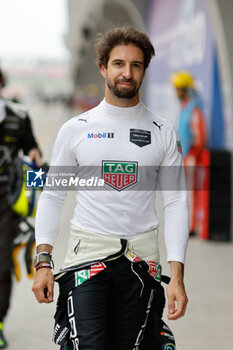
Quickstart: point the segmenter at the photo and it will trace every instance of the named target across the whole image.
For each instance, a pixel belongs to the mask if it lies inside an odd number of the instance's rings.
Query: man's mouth
[[[117,81],[116,83],[122,86],[131,87],[135,85],[135,83],[131,81]]]

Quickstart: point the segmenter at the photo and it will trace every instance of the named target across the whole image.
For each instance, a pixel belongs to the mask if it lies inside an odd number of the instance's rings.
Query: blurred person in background
[[[12,258],[13,240],[17,232],[15,232],[14,215],[8,199],[10,190],[10,172],[14,165],[14,160],[18,156],[18,152],[22,150],[24,154],[29,156],[36,164],[39,168],[41,165],[41,158],[39,149],[33,133],[31,124],[27,109],[23,106],[12,102],[2,97],[0,93],[0,349],[4,348],[8,345],[3,334],[3,322],[9,307],[12,282],[12,273],[13,269],[12,262]],[[4,87],[6,82],[5,75],[0,68],[0,91]]]
[[[176,90],[176,93],[180,103],[181,112],[178,121],[178,133],[180,138],[186,172],[186,176],[188,193],[190,216],[190,235],[196,234],[196,220],[197,198],[197,191],[195,191],[197,183],[197,166],[200,165],[201,155],[207,141],[207,133],[205,121],[202,108],[202,101],[196,89],[194,78],[190,72],[186,71],[179,71],[171,75],[171,81]]]
[[[105,82],[105,97],[99,105],[89,111],[71,119],[63,125],[59,132],[54,146],[51,166],[72,166],[75,172],[84,166],[91,167],[105,173],[105,189],[80,190],[76,198],[77,202],[71,225],[70,238],[63,267],[55,277],[60,286],[60,291],[55,318],[54,342],[67,350],[77,349],[102,350],[112,349],[121,350],[168,348],[175,349],[174,338],[169,328],[161,319],[165,302],[161,280],[161,268],[159,263],[158,232],[158,218],[155,211],[155,191],[148,187],[147,178],[143,178],[143,170],[149,167],[152,171],[153,189],[158,184],[163,189],[162,193],[164,205],[165,235],[167,256],[171,271],[171,278],[167,288],[168,304],[168,320],[176,320],[185,314],[187,298],[183,281],[183,270],[188,238],[188,213],[187,196],[184,186],[185,179],[182,154],[179,149],[177,134],[172,124],[154,114],[140,101],[139,90],[147,68],[154,53],[154,49],[147,35],[129,26],[115,28],[104,34],[100,35],[96,42],[97,62]],[[51,255],[58,229],[60,214],[67,190],[63,189],[52,191],[45,189],[40,197],[36,220],[36,238],[37,252],[34,263],[36,269],[33,290],[39,303],[51,303],[53,299],[54,277],[52,270],[52,259]],[[168,186],[172,180],[183,188],[179,191],[176,186],[169,191]],[[179,170],[177,176],[171,178],[168,168]],[[140,181],[134,177],[138,170]],[[149,332],[147,326],[155,324]],[[130,184],[132,191],[127,189]]]
[[[5,87],[6,83],[6,79],[5,75],[1,69],[0,67],[0,88],[1,88]]]

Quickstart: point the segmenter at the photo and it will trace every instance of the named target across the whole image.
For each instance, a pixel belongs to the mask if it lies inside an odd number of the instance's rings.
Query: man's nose
[[[125,78],[129,79],[132,78],[132,72],[131,65],[125,65],[123,74]]]

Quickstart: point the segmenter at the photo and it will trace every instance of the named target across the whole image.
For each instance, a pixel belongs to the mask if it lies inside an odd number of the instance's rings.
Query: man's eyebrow
[[[144,64],[144,62],[137,60],[136,60],[131,63],[136,63],[142,65]]]
[[[125,60],[119,58],[115,58],[117,59],[112,60],[112,63],[117,62],[124,62]],[[142,65],[144,64],[144,62],[139,60],[133,60],[135,61],[130,62],[134,64],[135,63]]]
[[[120,62],[118,61],[123,62],[125,61],[119,58],[115,58],[117,59],[112,60],[112,62]]]

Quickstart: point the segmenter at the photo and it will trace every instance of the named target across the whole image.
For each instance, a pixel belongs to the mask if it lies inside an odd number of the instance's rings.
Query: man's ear
[[[107,70],[105,66],[102,64],[100,66],[100,70],[101,74],[105,79],[106,77],[106,70]]]

